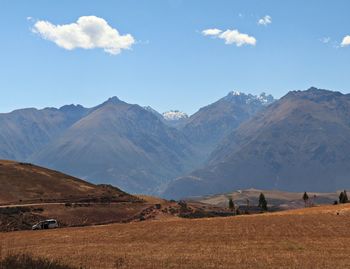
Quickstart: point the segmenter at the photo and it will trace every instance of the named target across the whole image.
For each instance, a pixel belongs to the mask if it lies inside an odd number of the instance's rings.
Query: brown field
[[[133,223],[76,228],[68,228],[44,231],[28,231],[5,233],[0,233],[0,248],[2,256],[9,252],[28,252],[38,256],[59,259],[69,264],[86,268],[252,268],[256,269],[263,268],[350,268],[350,233],[349,229],[350,217],[350,204],[345,205],[318,207],[273,213],[267,214],[192,220],[175,218]]]

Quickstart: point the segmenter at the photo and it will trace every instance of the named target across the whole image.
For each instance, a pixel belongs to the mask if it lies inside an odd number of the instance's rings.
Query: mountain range
[[[170,184],[164,195],[168,197],[178,197],[219,193],[229,190],[250,188],[275,189],[293,191],[314,191],[325,192],[350,187],[350,94],[346,94],[313,88],[306,91],[292,91],[257,114],[243,123],[223,140],[211,154],[205,166],[177,179]]]
[[[53,140],[42,149],[29,157],[28,161],[78,176],[93,182],[113,184],[134,193],[151,193],[162,186],[166,181],[191,169],[194,153],[189,142],[183,134],[176,129],[168,126],[152,113],[137,105],[128,104],[115,97],[90,110],[86,116],[73,124],[59,137]]]
[[[157,194],[170,198],[178,198],[199,195],[227,192],[235,189],[256,188],[280,189],[290,191],[332,191],[350,186],[349,174],[350,160],[350,95],[331,91],[312,88],[305,91],[293,91],[278,100],[267,94],[255,95],[234,91],[217,101],[200,109],[191,116],[176,110],[160,113],[152,108],[127,103],[113,97],[101,104],[91,108],[86,108],[80,105],[69,105],[58,108],[47,108],[40,110],[29,108],[0,114],[0,159],[9,159],[37,164],[82,178],[94,183],[102,183],[113,184],[128,192],[135,193]]]

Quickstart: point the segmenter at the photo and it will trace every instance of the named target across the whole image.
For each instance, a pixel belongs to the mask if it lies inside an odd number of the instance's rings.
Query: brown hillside
[[[114,187],[102,185],[95,185],[59,172],[40,167],[25,163],[21,163],[10,161],[0,161],[0,205],[9,204],[37,203],[58,202],[62,202],[66,201],[73,202],[78,201],[97,202],[105,200],[112,201],[134,201],[138,199]]]

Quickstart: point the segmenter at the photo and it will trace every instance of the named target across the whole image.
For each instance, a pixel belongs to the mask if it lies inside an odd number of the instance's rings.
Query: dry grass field
[[[36,256],[62,260],[66,263],[83,268],[255,268],[298,268],[302,269],[313,268],[350,268],[350,232],[349,228],[350,220],[350,205],[338,205],[303,209],[267,214],[192,220],[175,218],[133,223],[76,228],[68,228],[44,231],[28,231],[5,233],[0,233],[0,247],[2,256],[9,252],[16,253],[31,253]]]

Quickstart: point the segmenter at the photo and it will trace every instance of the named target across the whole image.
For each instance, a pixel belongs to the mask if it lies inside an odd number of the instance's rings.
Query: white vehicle
[[[49,219],[49,220],[40,221],[40,222],[32,226],[32,230],[50,229],[58,228],[59,226],[57,220],[53,219]]]

